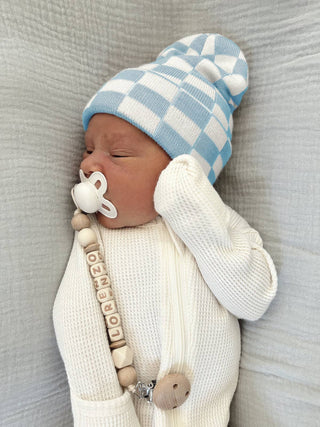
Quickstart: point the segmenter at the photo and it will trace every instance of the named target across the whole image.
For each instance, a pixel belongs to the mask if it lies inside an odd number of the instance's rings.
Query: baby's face
[[[95,114],[91,119],[85,135],[85,141],[86,147],[80,167],[87,177],[95,171],[101,172],[107,179],[108,187],[105,197],[113,203],[117,209],[119,215],[114,219],[107,218],[98,212],[97,217],[99,223],[108,228],[117,228],[144,224],[154,219],[157,215],[154,206],[153,198],[155,187],[161,172],[171,160],[167,153],[147,135],[128,122],[116,116],[105,114]]]

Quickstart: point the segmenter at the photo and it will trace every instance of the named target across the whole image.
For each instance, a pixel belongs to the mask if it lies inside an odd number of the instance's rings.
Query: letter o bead
[[[100,262],[104,260],[103,259],[101,252],[100,254],[100,251],[92,251],[86,255],[87,262],[89,266],[91,266]]]
[[[110,329],[121,325],[121,321],[119,313],[115,313],[113,314],[108,315],[105,317],[105,321],[108,329]]]

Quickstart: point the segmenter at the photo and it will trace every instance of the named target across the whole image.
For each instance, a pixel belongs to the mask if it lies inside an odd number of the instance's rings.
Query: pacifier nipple
[[[81,183],[77,184],[72,188],[71,193],[75,205],[83,211],[87,213],[94,213],[98,211],[108,218],[115,218],[117,215],[117,211],[114,205],[108,200],[103,197],[107,190],[107,180],[101,172],[94,172],[87,179],[82,170],[79,171]],[[96,184],[100,183],[97,189]]]

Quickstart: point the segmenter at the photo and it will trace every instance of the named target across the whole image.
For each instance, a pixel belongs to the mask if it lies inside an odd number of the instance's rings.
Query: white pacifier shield
[[[87,213],[101,212],[105,216],[109,218],[117,218],[117,211],[114,205],[108,200],[104,198],[104,195],[107,190],[107,180],[101,172],[95,172],[91,174],[89,178],[86,178],[82,170],[79,171],[81,183],[76,185],[72,188],[71,193],[73,200],[76,206],[82,210]],[[100,183],[99,189],[95,185],[96,183]]]

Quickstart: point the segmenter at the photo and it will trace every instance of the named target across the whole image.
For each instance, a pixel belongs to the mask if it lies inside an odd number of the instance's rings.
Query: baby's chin
[[[100,224],[104,227],[110,229],[118,229],[128,227],[140,226],[146,224],[151,221],[155,219],[158,215],[155,210],[153,214],[145,215],[141,215],[137,217],[131,217],[124,219],[119,216],[113,219],[105,217],[102,213],[98,212],[96,214],[97,219]]]
[[[97,211],[96,215],[98,222],[104,227],[110,229],[115,229],[124,227],[126,225],[121,224],[121,223],[118,218],[115,218],[113,219],[105,217],[102,213],[98,212]]]

